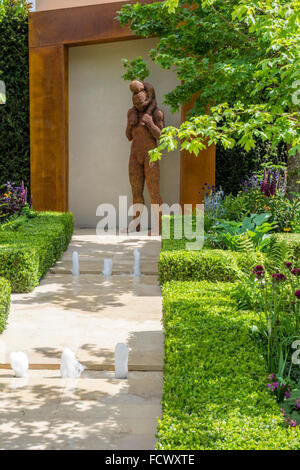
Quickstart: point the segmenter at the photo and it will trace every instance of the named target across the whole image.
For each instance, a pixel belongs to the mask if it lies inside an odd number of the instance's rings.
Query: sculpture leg
[[[154,219],[153,220],[151,233],[154,235],[158,235],[161,231],[161,212],[159,208],[163,202],[160,193],[160,171],[159,162],[155,162],[153,166],[149,167],[149,156],[147,156],[144,163],[145,173],[146,182],[150,197]]]
[[[131,153],[129,164],[129,176],[131,187],[133,200],[133,204],[140,204],[144,205],[144,197],[143,195],[145,182],[145,178],[144,167],[137,161],[137,157]],[[132,222],[129,224],[128,231],[134,231],[138,229],[141,216],[141,212],[137,212]]]

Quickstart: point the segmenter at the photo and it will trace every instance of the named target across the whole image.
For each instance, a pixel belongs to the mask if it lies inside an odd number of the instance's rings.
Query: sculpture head
[[[135,80],[130,83],[130,89],[134,95],[140,92],[145,90],[145,88],[143,82],[136,80]]]
[[[133,104],[138,111],[143,111],[149,104],[149,98],[147,92],[143,83],[137,80],[131,82],[130,86],[130,90],[131,90],[133,94],[132,99]]]

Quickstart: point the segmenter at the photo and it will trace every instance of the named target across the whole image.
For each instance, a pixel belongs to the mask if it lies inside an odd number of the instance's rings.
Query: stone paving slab
[[[88,229],[84,230],[76,230],[71,243],[62,258],[51,270],[52,273],[71,273],[72,269],[72,255],[74,251],[78,251],[80,262],[80,269],[83,274],[98,274],[103,272],[104,258],[112,258],[113,262],[113,274],[131,274],[133,271],[133,264],[134,258],[133,253],[135,248],[139,248],[141,255],[141,270],[142,274],[156,274],[158,270],[157,260],[159,255],[161,245],[161,241],[160,237],[145,237],[133,238],[123,235],[117,237],[112,235],[102,236],[96,236],[95,230]]]
[[[163,337],[161,321],[161,292],[155,276],[143,276],[136,278],[129,276],[113,276],[107,279],[99,275],[83,275],[75,279],[70,275],[55,274],[47,276],[31,294],[14,294],[7,329],[0,337],[0,364],[8,364],[10,351],[21,350],[28,354],[30,363],[34,365],[59,365],[62,349],[67,346],[74,350],[80,362],[94,369],[112,365],[114,361],[114,347],[119,342],[125,342],[130,349],[129,365],[152,370],[162,369],[163,360]]]
[[[130,372],[127,380],[116,380],[112,372],[85,371],[80,379],[61,379],[56,371],[30,371],[26,379],[15,379],[11,371],[0,371],[0,449],[57,449],[99,449],[110,450],[133,449],[154,449],[157,418],[161,416],[160,398],[162,386],[162,372]]]

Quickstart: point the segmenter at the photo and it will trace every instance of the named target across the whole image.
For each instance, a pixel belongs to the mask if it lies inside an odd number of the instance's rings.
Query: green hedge
[[[199,281],[203,280],[228,282],[237,280],[243,272],[250,272],[255,264],[264,264],[264,257],[262,253],[254,252],[247,253],[210,249],[205,249],[197,251],[186,251],[182,250],[174,251],[161,251],[159,259],[159,277],[161,285],[171,280],[184,281],[192,280]]]
[[[68,213],[63,213],[39,212],[35,218],[22,217],[11,224],[6,224],[0,228],[0,275],[10,281],[13,292],[28,292],[38,285],[40,279],[47,273],[49,269],[61,256],[66,249],[71,239],[73,231],[73,215]]]
[[[10,306],[10,296],[11,292],[10,283],[6,279],[0,278],[0,333],[2,333],[6,327]]]
[[[6,104],[0,106],[0,185],[8,181],[20,184],[23,179],[26,185],[29,189],[30,169],[29,106],[29,77],[28,54],[28,8],[25,0],[1,0],[0,4],[0,79],[6,83]]]
[[[163,318],[165,331],[165,364],[164,368],[163,415],[158,427],[158,449],[179,450],[280,449],[300,449],[300,429],[288,429],[284,427],[281,413],[274,397],[266,390],[266,365],[256,339],[252,336],[251,327],[256,321],[255,315],[249,312],[238,312],[234,301],[231,296],[232,284],[228,283],[190,282],[172,282],[164,286]]]

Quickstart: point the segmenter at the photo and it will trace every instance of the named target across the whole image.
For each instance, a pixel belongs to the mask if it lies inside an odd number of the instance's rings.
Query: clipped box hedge
[[[266,364],[256,340],[251,332],[251,327],[257,320],[252,312],[238,312],[234,301],[231,296],[233,284],[229,283],[191,282],[173,282],[165,285],[163,290],[164,298],[163,317],[165,332],[165,364],[164,368],[163,415],[159,422],[157,435],[158,439],[157,448],[167,450],[219,450],[300,449],[300,428],[289,429],[284,426],[282,417],[274,396],[266,390]]]
[[[9,281],[3,278],[0,278],[0,333],[2,333],[6,327],[10,306],[10,298],[11,290]]]
[[[21,217],[12,223],[4,225],[0,230],[0,275],[11,282],[11,287],[13,292],[28,292],[38,285],[41,278],[47,273],[49,269],[61,256],[66,249],[71,239],[73,231],[73,215],[69,213],[39,212],[35,217],[31,218],[25,217]]]
[[[161,251],[159,259],[159,277],[161,285],[171,280],[184,281],[190,280],[199,281],[203,280],[228,282],[237,280],[243,272],[248,272],[257,264],[264,264],[264,257],[263,253],[253,252],[246,253],[212,249],[205,249],[197,251],[187,251],[183,250],[173,251]]]

